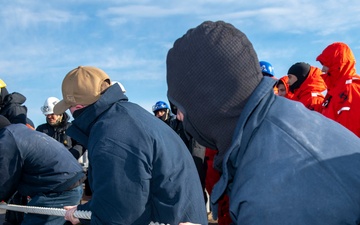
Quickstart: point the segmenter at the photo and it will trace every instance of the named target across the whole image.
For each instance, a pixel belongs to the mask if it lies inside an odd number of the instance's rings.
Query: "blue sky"
[[[53,96],[61,99],[61,83],[67,72],[80,65],[89,65],[101,68],[114,80],[122,82],[126,89],[129,99],[150,111],[153,104],[159,100],[166,100],[166,54],[176,39],[182,36],[187,30],[196,26],[206,20],[221,20],[231,23],[245,33],[253,44],[259,59],[271,62],[278,78],[286,74],[288,69],[292,64],[302,61],[321,68],[321,65],[314,60],[326,46],[336,41],[346,42],[352,49],[356,58],[360,56],[360,1],[340,0],[315,1],[311,0],[254,0],[250,1],[228,0],[183,0],[179,1],[163,0],[150,1],[146,0],[83,0],[71,1],[67,0],[57,1],[13,0],[15,1],[0,1],[0,78],[4,80],[10,92],[18,91],[27,97],[28,116],[37,126],[46,121],[39,109],[47,97]]]

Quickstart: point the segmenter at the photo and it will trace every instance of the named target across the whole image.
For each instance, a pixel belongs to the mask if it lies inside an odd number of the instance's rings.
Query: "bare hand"
[[[77,205],[73,206],[65,206],[64,209],[67,210],[65,214],[65,220],[67,220],[71,222],[71,223],[75,225],[75,224],[79,224],[80,222],[80,220],[78,218],[74,217],[74,213],[77,209]]]

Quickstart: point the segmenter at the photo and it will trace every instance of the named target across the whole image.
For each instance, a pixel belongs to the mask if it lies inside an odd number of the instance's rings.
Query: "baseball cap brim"
[[[54,112],[54,114],[58,115],[62,114],[72,106],[67,104],[66,103],[64,100],[62,100],[60,101],[55,105],[53,110]]]

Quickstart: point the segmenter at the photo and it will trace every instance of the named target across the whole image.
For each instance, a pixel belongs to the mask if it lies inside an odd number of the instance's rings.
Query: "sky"
[[[296,62],[305,62],[321,68],[321,64],[315,60],[325,47],[334,42],[344,42],[350,46],[356,58],[360,56],[360,1],[348,0],[326,0],[322,1],[306,0],[253,0],[249,1],[235,0],[116,0],[60,0],[39,1],[35,0],[0,1],[0,77],[7,85],[8,92],[19,92],[27,97],[25,104],[28,109],[28,116],[37,126],[45,122],[45,118],[40,109],[46,99],[51,96],[62,99],[61,88],[62,80],[69,71],[81,65],[100,67],[115,81],[120,81],[125,87],[130,101],[138,104],[150,112],[153,104],[160,100],[167,101],[166,68],[166,56],[173,43],[190,29],[208,20],[215,21],[221,20],[232,24],[247,35],[254,47],[259,59],[270,62],[274,68],[276,77],[279,78],[287,74],[288,68]]]

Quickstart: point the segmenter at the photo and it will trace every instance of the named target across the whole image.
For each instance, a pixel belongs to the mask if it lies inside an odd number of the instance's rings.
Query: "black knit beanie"
[[[207,21],[190,30],[175,42],[173,48],[170,49],[167,56],[167,78],[168,90],[167,94],[170,102],[177,106],[180,111],[184,112],[185,116],[183,121],[184,129],[202,145],[218,150],[219,152],[215,160],[215,164],[219,165],[226,151],[230,146],[236,125],[242,111],[249,97],[260,82],[263,77],[256,52],[245,34],[230,24],[222,21],[215,22]]]
[[[11,124],[9,120],[5,117],[2,115],[0,115],[0,129],[1,129]]]
[[[294,92],[294,90],[299,88],[301,85],[306,79],[309,73],[310,69],[310,64],[302,62],[297,62],[299,63],[296,63],[289,68],[288,73],[289,74],[295,75],[297,77],[297,81],[290,85],[289,88],[291,92]]]

